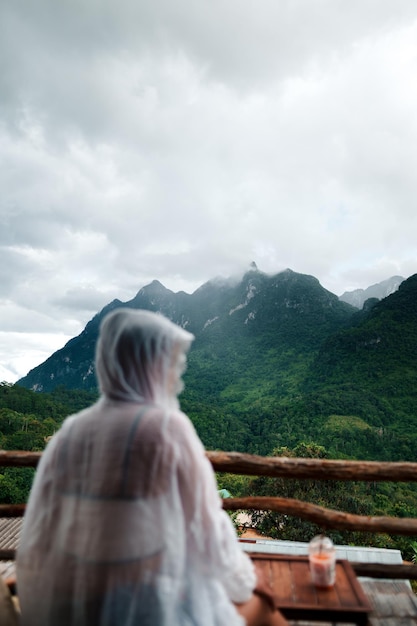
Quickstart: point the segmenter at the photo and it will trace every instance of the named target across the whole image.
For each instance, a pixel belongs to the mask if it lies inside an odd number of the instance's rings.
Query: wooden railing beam
[[[0,560],[3,561],[11,561],[15,560],[16,556],[16,550],[14,549],[0,549]]]
[[[42,453],[40,452],[35,452],[15,450],[12,451],[0,450],[0,467],[36,467],[41,457]]]
[[[405,462],[390,462],[368,461],[337,460],[302,458],[276,457],[265,457],[236,452],[208,451],[207,456],[215,471],[246,475],[278,477],[289,479],[333,480],[350,481],[368,481],[411,482],[417,481],[417,463]]]
[[[417,565],[405,563],[403,564],[392,564],[372,563],[350,562],[357,576],[376,578],[417,580]]]
[[[299,500],[286,498],[260,496],[262,497],[230,498],[223,499],[223,508],[231,511],[242,510],[273,511],[279,513],[305,519],[316,524],[323,529],[333,529],[357,531],[376,533],[386,533],[407,536],[417,536],[417,519],[411,518],[399,518],[383,516],[362,516],[329,509]]]
[[[417,481],[417,463],[339,460],[280,457],[265,457],[236,452],[208,451],[207,456],[215,471],[246,475],[278,477],[290,479],[333,480],[350,481],[368,481],[411,482]],[[36,467],[43,453],[16,450],[12,451],[0,450],[0,467]]]
[[[26,504],[0,504],[0,518],[12,518],[23,517],[26,509]]]

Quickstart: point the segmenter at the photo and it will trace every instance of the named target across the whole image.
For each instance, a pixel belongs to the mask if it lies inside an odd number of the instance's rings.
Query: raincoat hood
[[[176,402],[176,397],[182,389],[181,375],[185,369],[186,355],[194,336],[161,315],[149,311],[124,308],[118,308],[107,315],[102,322],[96,349],[96,372],[101,393],[111,399],[128,402],[149,403],[161,406],[172,406]]]

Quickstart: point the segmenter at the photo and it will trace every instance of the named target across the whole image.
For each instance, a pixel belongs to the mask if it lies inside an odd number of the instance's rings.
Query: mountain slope
[[[386,387],[386,381],[395,370],[398,374],[398,367],[405,371],[416,366],[417,345],[417,273],[402,283],[397,291],[383,300],[375,303],[370,309],[356,314],[352,319],[352,326],[329,339],[322,346],[314,368],[317,377],[335,381],[348,377],[351,382],[359,382],[371,374],[374,387],[381,390]]]
[[[205,284],[190,295],[183,292],[174,293],[156,281],[145,287],[129,302],[113,301],[89,322],[82,333],[19,381],[19,385],[40,391],[49,391],[59,385],[71,388],[92,388],[96,386],[93,361],[100,321],[107,312],[117,307],[144,308],[162,313],[178,324],[195,334],[196,339],[191,352],[188,379],[201,389],[206,384],[200,377],[202,370],[215,382],[218,395],[232,382],[242,377],[246,380],[246,371],[256,369],[273,381],[280,362],[284,356],[287,368],[290,352],[296,362],[299,355],[307,356],[315,352],[326,337],[344,326],[354,313],[354,309],[323,288],[315,278],[287,270],[274,276],[269,276],[252,268],[238,283],[217,279]],[[268,375],[267,368],[275,358],[275,363]]]
[[[415,445],[417,428],[417,274],[404,281],[396,292],[376,304],[368,310],[359,312],[352,318],[352,326],[334,335],[324,342],[312,364],[304,386],[305,398],[309,398],[312,405],[318,398],[326,407],[326,417],[322,422],[323,428],[328,426],[327,417],[333,413],[356,416],[364,420],[364,425],[374,427],[373,433],[363,431],[364,444],[367,436],[368,454],[373,446],[379,449],[378,458],[384,458],[384,449],[393,450],[395,444],[398,456],[415,461]],[[365,458],[366,447],[361,455]]]

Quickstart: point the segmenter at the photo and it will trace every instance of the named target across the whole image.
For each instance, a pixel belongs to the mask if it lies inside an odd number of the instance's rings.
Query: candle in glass
[[[309,557],[310,571],[313,583],[316,587],[325,588],[330,588],[334,586],[335,582],[335,562],[336,562],[334,545],[330,538],[321,535],[313,538],[309,545]]]

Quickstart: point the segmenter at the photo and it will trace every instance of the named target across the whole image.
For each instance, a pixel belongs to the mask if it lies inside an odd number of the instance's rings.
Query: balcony
[[[215,471],[241,475],[278,477],[290,480],[392,482],[417,482],[417,463],[368,462],[320,459],[276,457],[263,457],[233,452],[209,451],[207,455]],[[417,565],[402,562],[399,550],[385,550],[369,548],[337,546],[337,557],[348,562],[359,581],[372,609],[368,623],[373,626],[387,626],[417,624],[417,599],[413,592],[409,580],[417,580]],[[312,503],[288,498],[251,496],[244,498],[227,498],[223,500],[224,509],[231,511],[272,511],[314,522],[324,533],[330,529],[349,530],[405,536],[417,536],[417,519],[411,518],[377,517],[363,516],[341,511],[330,510]],[[24,515],[25,504],[0,504],[0,559],[3,563],[3,576],[10,579],[14,577],[14,562],[19,530],[19,519]],[[274,566],[273,561],[285,555],[292,559],[301,558],[307,554],[307,543],[276,541],[259,538],[242,541],[242,546],[254,559],[261,558],[269,563],[272,573]],[[0,451],[0,467],[36,467],[42,453],[19,451]],[[304,625],[317,618],[310,615],[302,620]]]

